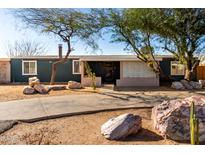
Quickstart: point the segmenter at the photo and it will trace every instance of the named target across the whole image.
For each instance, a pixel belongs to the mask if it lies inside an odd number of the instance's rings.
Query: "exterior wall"
[[[175,61],[175,59],[173,58],[163,58],[162,62],[161,60],[160,62],[160,66],[165,76],[165,78],[162,74],[160,77],[160,80],[163,81],[179,81],[183,79],[184,79],[184,75],[171,75],[171,61]],[[194,71],[193,78],[192,80],[197,80],[197,74],[196,72],[198,71]]]
[[[153,77],[149,77],[145,78],[141,77],[136,77],[134,78],[125,78],[118,80],[117,81],[117,86],[120,87],[152,87],[159,86],[159,78]]]
[[[81,80],[81,84],[86,87],[90,87],[92,83],[92,79],[88,77],[83,77]],[[96,82],[96,86],[99,87],[102,85],[101,82],[101,77],[96,77],[96,81],[94,82]]]
[[[143,62],[135,61],[136,62],[132,61],[134,62],[121,62],[120,65],[120,79],[116,81],[118,82],[115,84],[119,87],[128,87],[133,86],[131,87],[144,86],[159,86],[159,78],[157,78],[155,73],[147,66]]]
[[[0,61],[0,83],[6,83],[10,82],[10,77],[11,79],[10,74],[10,61]]]
[[[167,81],[165,80],[171,81],[169,80],[174,81],[178,81],[183,79],[184,77],[184,75],[171,75],[171,61],[174,61],[174,59],[164,59],[164,60],[160,62],[160,66],[164,74],[164,75],[168,77],[168,79],[163,77],[162,76],[161,74],[161,79],[159,80],[163,81]]]
[[[70,59],[63,64],[59,64],[57,68],[56,78],[56,82],[67,82],[71,80],[79,82],[81,81],[81,75],[79,74],[72,74],[72,60]],[[36,75],[40,80],[42,82],[50,82],[50,80],[52,69],[52,63],[53,63],[57,60],[51,59],[37,59],[37,75]],[[32,76],[34,75],[22,75],[22,63],[23,59],[11,59],[11,82],[28,82],[28,78]],[[27,58],[26,60],[28,60]]]
[[[123,66],[122,64],[123,69],[122,67],[123,78],[128,78],[143,77],[156,77],[156,74],[148,67],[147,66],[144,62],[138,62],[132,61],[134,62],[122,62]]]

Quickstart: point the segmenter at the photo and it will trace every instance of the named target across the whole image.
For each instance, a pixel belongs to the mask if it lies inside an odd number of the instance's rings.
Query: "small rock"
[[[71,89],[81,89],[82,87],[81,83],[74,81],[69,81],[68,84],[68,88]]]
[[[171,87],[178,90],[184,90],[185,88],[181,82],[179,82],[175,81],[174,83],[173,81]]]
[[[205,85],[205,80],[199,80],[199,84],[203,85],[201,86],[204,87]]]
[[[32,88],[33,87],[36,85],[40,84],[40,80],[36,77],[32,77],[30,78],[29,79],[29,84]]]
[[[51,90],[57,91],[60,90],[66,90],[67,88],[67,86],[65,85],[51,85],[47,87]]]
[[[193,89],[193,85],[192,87],[189,82],[186,80],[181,80],[181,82],[186,89],[191,90]]]
[[[113,118],[109,120],[101,126],[101,134],[106,138],[112,140],[116,140],[124,138],[131,134],[136,134],[141,128],[142,122],[142,118],[140,116],[127,113],[119,116],[115,118]]]
[[[198,82],[190,81],[190,85],[195,89],[202,89],[202,84],[201,84]]]
[[[41,84],[36,84],[38,85],[34,85],[34,89],[38,92],[42,94],[47,94],[49,91],[49,87],[48,89],[45,85]]]
[[[23,90],[23,93],[26,94],[34,94],[35,93],[35,89],[34,88],[29,86],[25,86]]]

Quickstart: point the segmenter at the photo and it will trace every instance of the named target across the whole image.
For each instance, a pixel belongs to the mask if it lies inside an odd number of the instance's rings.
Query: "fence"
[[[197,79],[200,80],[205,80],[205,65],[201,66],[198,66],[197,69]]]

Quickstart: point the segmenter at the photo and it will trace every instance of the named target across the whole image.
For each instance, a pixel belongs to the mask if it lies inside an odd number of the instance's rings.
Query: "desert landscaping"
[[[41,94],[37,93],[32,95],[26,95],[22,92],[24,87],[28,85],[25,84],[7,84],[3,85],[0,85],[0,103],[2,102],[14,100],[28,99],[31,98],[45,97],[54,96],[59,96],[72,94],[76,94],[76,95],[84,93],[84,94],[88,94],[96,91],[91,90],[93,89],[88,87],[87,88],[71,90],[53,90],[48,92],[50,93],[46,94]],[[63,83],[59,84],[62,85],[62,84]]]
[[[157,134],[152,125],[151,116],[151,109],[131,109],[129,110],[122,110],[118,111],[102,112],[93,114],[74,116],[56,119],[43,121],[32,123],[22,123],[15,126],[11,129],[0,135],[0,144],[95,144],[142,144],[146,145],[151,144],[185,144],[183,143],[176,142],[169,139],[165,139],[161,136]],[[143,129],[140,130],[138,134],[129,136],[123,140],[119,141],[113,141],[105,139],[100,133],[100,129],[101,125],[109,119],[125,113],[131,113],[141,115],[142,119],[142,125]]]
[[[17,121],[12,128],[5,131],[0,134],[0,144],[136,144],[147,145],[153,144],[157,145],[164,144],[189,144],[189,114],[190,102],[196,102],[197,116],[199,118],[200,140],[200,144],[204,144],[204,138],[203,134],[204,126],[204,110],[205,98],[203,89],[199,90],[193,90],[189,91],[185,90],[175,90],[168,87],[160,87],[153,90],[144,88],[128,92],[127,95],[132,94],[131,97],[140,97],[145,102],[159,101],[157,106],[147,108],[123,109],[110,111],[106,111],[88,114],[83,114],[72,116],[66,116],[61,118],[51,119],[29,123],[27,122]],[[0,85],[0,102],[5,103],[11,100],[16,100],[52,96],[75,95],[97,93],[112,93],[110,89],[98,88],[94,90],[91,88],[64,88],[70,84],[64,85],[62,84],[57,86],[53,86],[54,88],[45,93],[34,92],[33,94],[24,94],[24,90],[29,86],[25,85]],[[116,92],[115,98],[124,93],[123,91]],[[36,86],[30,84],[29,89]],[[48,88],[51,86],[45,84],[44,87]],[[36,85],[40,85],[39,81]]]

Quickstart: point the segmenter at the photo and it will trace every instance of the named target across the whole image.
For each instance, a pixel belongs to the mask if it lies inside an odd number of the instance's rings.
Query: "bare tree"
[[[71,43],[74,40],[80,40],[86,43],[86,44],[94,49],[98,48],[97,44],[95,42],[96,39],[93,34],[95,34],[98,30],[95,26],[95,20],[88,13],[84,13],[78,10],[72,9],[17,9],[14,14],[14,15],[22,20],[29,28],[33,28],[35,30],[40,30],[41,33],[53,34],[57,36],[67,44],[67,48],[68,48],[65,56],[63,57],[59,57],[59,60],[52,64],[52,73],[51,77],[50,84],[54,84],[56,75],[57,65],[60,64],[64,63],[68,58],[72,50]]]
[[[11,57],[15,57],[32,56],[43,55],[47,53],[46,45],[39,42],[29,40],[25,40],[17,41],[17,40],[12,44],[13,43],[8,43],[7,47],[6,48],[7,52],[7,56]]]

